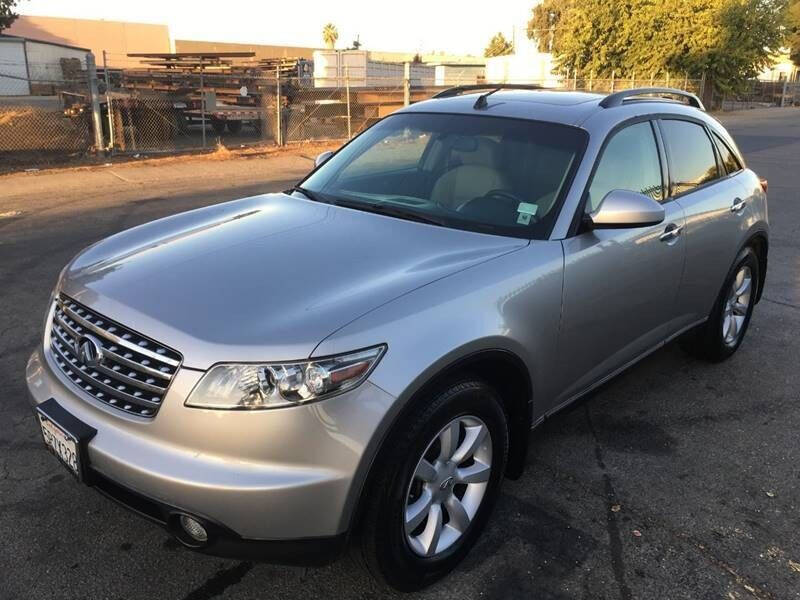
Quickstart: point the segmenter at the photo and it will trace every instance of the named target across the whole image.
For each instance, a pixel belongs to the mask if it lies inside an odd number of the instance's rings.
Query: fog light
[[[206,530],[200,522],[186,515],[180,515],[180,524],[185,533],[191,538],[197,542],[204,543],[208,541],[208,535]]]

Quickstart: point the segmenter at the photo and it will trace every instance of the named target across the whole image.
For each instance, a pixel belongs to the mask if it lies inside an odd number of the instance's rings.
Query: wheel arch
[[[749,247],[753,249],[759,261],[759,283],[756,296],[756,303],[759,302],[762,296],[765,282],[768,264],[768,253],[769,243],[767,231],[763,229],[758,229],[749,233],[746,241],[739,250],[740,253],[744,248]]]
[[[376,470],[381,464],[381,457],[392,434],[424,399],[438,387],[460,376],[470,375],[483,380],[498,391],[509,418],[509,453],[505,476],[514,480],[523,473],[533,416],[533,387],[530,373],[523,360],[513,352],[498,347],[474,351],[447,364],[426,377],[425,381],[414,390],[385,428],[382,437],[370,459],[370,464],[357,490],[353,490],[355,500],[348,522],[347,530],[352,533],[358,528],[365,495],[368,491]]]

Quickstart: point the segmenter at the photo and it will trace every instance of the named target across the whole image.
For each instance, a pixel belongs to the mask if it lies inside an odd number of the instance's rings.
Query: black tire
[[[358,543],[353,547],[358,559],[378,581],[402,591],[414,591],[424,588],[449,573],[468,553],[486,524],[498,495],[508,456],[508,418],[498,394],[485,382],[469,377],[444,384],[428,396],[429,400],[408,414],[388,437],[368,483],[361,520],[357,532]],[[491,471],[483,497],[469,525],[455,542],[437,556],[423,557],[412,551],[404,531],[404,518],[407,496],[413,472],[431,440],[452,420],[467,415],[480,418],[487,427],[491,436]]]
[[[236,134],[240,132],[242,128],[242,121],[227,121],[227,127],[228,131],[232,134]]]
[[[214,131],[217,135],[221,135],[224,133],[226,125],[225,121],[219,119],[211,118],[211,124]]]
[[[708,320],[702,325],[685,335],[681,342],[682,347],[689,353],[699,358],[713,362],[720,362],[732,356],[739,348],[746,334],[758,294],[760,282],[760,264],[757,256],[751,247],[747,247],[741,251],[726,277]],[[728,295],[739,272],[744,267],[749,267],[751,275],[751,287],[749,304],[737,337],[732,343],[726,343],[723,328]]]

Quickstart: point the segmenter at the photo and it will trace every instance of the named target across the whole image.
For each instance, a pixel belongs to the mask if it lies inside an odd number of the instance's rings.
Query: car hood
[[[77,256],[65,270],[61,282],[61,291],[100,313],[183,353],[186,367],[205,369],[217,362],[289,360],[307,358],[325,337],[372,309],[435,280],[527,245],[523,240],[445,228],[315,202],[283,194],[271,194],[231,202],[176,215],[128,230],[95,244]]]

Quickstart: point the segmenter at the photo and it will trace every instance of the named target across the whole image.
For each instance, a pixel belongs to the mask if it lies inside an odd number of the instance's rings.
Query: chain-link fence
[[[157,92],[136,86],[128,87],[123,79],[116,88],[113,81],[101,103],[105,138],[114,153],[137,153],[213,147],[220,143],[228,147],[266,143],[283,145],[292,142],[348,139],[379,119],[400,108],[406,103],[406,84],[404,79],[371,80],[369,84],[351,85],[347,78],[325,80],[326,86],[315,86],[310,79],[278,77],[251,77],[244,86],[240,78],[227,79],[218,75],[209,83],[207,76],[192,93]],[[440,90],[411,87],[408,102],[426,99]]]
[[[475,83],[475,80],[439,82],[398,78],[367,78],[327,77],[323,80],[248,73],[247,77],[214,73],[197,74],[193,81],[197,87],[187,92],[188,82],[185,72],[179,81],[159,82],[169,90],[159,91],[136,74],[109,74],[109,90],[102,102],[104,135],[109,147],[116,153],[137,153],[213,147],[219,144],[229,147],[266,143],[282,145],[295,142],[349,139],[380,119],[408,104],[425,100],[454,85]],[[699,93],[703,81],[688,79],[573,79],[560,80],[556,89],[593,91],[603,93],[637,87],[676,86]],[[553,81],[527,80],[510,82],[546,88],[552,87]]]
[[[772,107],[800,106],[800,82],[790,82],[785,80],[777,81],[766,81],[755,80],[745,82],[738,91],[722,94],[714,93],[711,105],[714,110],[725,111],[730,111],[757,108]]]
[[[477,83],[492,85],[475,75],[450,81],[438,81],[418,77],[336,77],[314,78],[308,73],[301,77],[281,63],[273,70],[245,67],[169,69],[103,68],[94,83],[93,57],[88,61],[65,60],[36,71],[47,74],[47,79],[32,80],[13,73],[12,65],[0,65],[0,169],[57,164],[88,155],[93,150],[118,155],[138,155],[213,148],[220,144],[230,148],[261,144],[282,145],[299,142],[349,139],[380,119],[407,104],[422,101],[454,85]],[[781,82],[751,82],[743,94],[719,96],[711,93],[710,81],[685,77],[623,77],[599,78],[574,74],[570,77],[506,82],[553,89],[605,93],[643,87],[676,87],[698,94],[711,110],[730,110],[760,106],[800,105],[800,85]]]
[[[40,165],[60,164],[86,155],[93,144],[93,132],[90,113],[74,108],[85,103],[89,93],[86,60],[67,58],[53,63],[40,63],[0,61],[0,170],[10,170]]]

